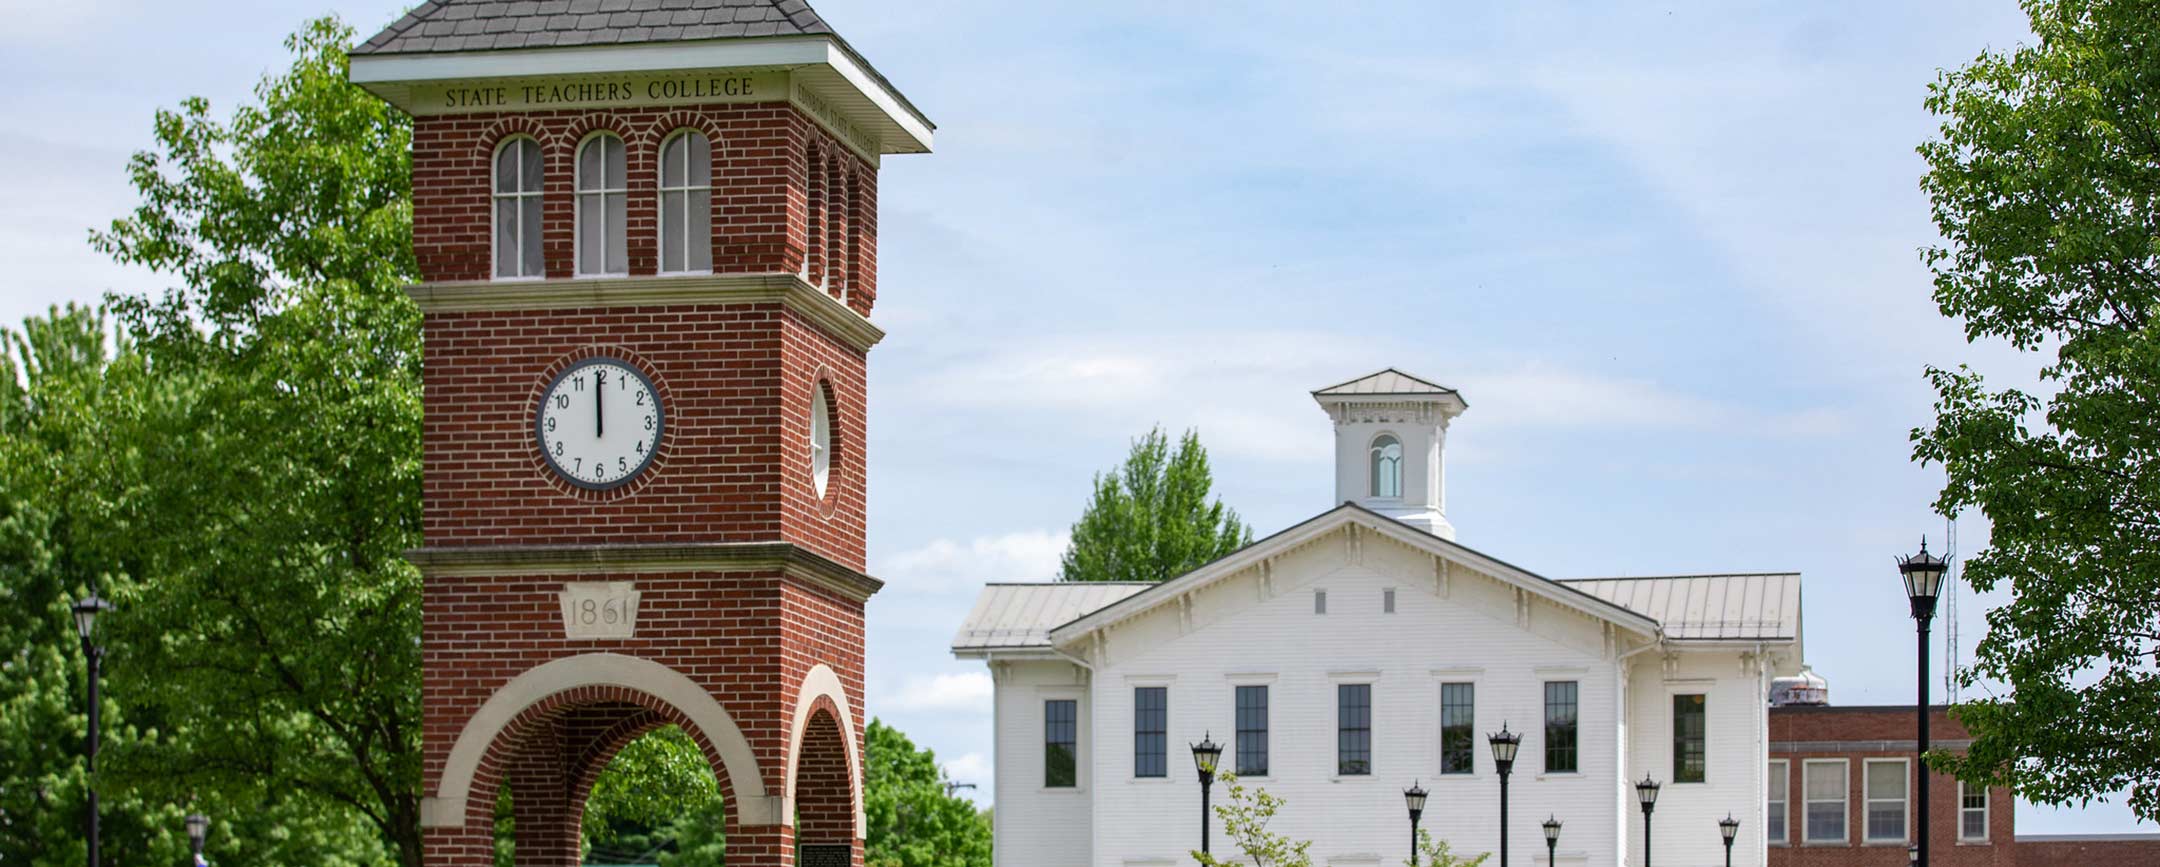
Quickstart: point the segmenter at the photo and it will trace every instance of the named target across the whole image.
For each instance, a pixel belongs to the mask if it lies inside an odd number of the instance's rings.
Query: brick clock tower
[[[702,748],[725,794],[728,863],[748,867],[861,865],[864,604],[880,583],[865,574],[865,360],[882,333],[869,319],[876,297],[876,176],[882,155],[929,151],[933,125],[801,0],[431,0],[353,51],[350,79],[413,115],[414,242],[423,281],[409,290],[425,313],[424,547],[410,553],[425,575],[423,845],[429,867],[492,866],[497,798],[512,791],[518,865],[577,865],[583,804],[597,774],[626,742],[665,723],[681,726]]]

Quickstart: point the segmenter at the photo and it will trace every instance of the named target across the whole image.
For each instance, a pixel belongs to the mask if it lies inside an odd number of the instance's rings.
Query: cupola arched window
[[[1401,485],[1402,446],[1394,435],[1383,434],[1373,440],[1371,447],[1371,496],[1382,498],[1398,498],[1402,496]]]
[[[627,188],[624,143],[618,135],[602,132],[590,137],[579,147],[576,176],[577,203],[576,220],[577,272],[582,275],[627,274],[626,235],[626,210]]]
[[[809,444],[814,486],[817,496],[821,499],[825,496],[829,481],[832,457],[830,413],[826,386],[820,382],[816,388],[810,410],[810,431]]]
[[[668,273],[705,273],[711,271],[711,171],[710,142],[701,132],[686,130],[673,135],[663,143],[660,153],[659,191],[660,271]]]
[[[494,161],[493,201],[494,209],[494,276],[498,278],[523,278],[544,276],[541,229],[543,164],[540,143],[529,137],[520,136],[505,140],[498,148]]]

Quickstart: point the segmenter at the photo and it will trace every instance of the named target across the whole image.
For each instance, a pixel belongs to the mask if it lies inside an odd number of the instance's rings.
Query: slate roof
[[[1629,578],[1565,579],[1561,583],[1656,619],[1670,640],[1798,640],[1801,634],[1801,576],[1796,573],[1758,573],[1750,574],[1661,576]]]
[[[832,28],[803,0],[428,0],[354,50],[351,54],[414,54],[558,46],[643,43],[731,38],[835,34]]]
[[[952,648],[956,653],[997,649],[1050,648],[1049,630],[1156,585],[1145,582],[1038,582],[1034,583],[993,583],[985,587],[953,639]]]
[[[1348,395],[1457,395],[1456,390],[1437,384],[1390,367],[1372,374],[1312,392],[1315,396]]]

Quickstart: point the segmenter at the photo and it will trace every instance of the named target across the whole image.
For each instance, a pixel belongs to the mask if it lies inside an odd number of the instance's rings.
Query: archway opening
[[[826,707],[816,709],[804,730],[795,767],[795,787],[797,864],[806,867],[827,864],[851,864],[853,850],[858,846],[855,802],[855,783],[841,726]]]
[[[626,742],[599,771],[583,804],[582,839],[585,865],[658,865],[662,867],[722,867],[726,859],[725,806],[718,779],[694,740],[677,725],[660,725]]]

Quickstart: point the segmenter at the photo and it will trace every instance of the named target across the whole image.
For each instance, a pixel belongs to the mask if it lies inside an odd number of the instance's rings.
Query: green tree
[[[1416,846],[1423,856],[1420,861],[1405,860],[1406,867],[1478,867],[1489,859],[1491,853],[1482,853],[1472,857],[1456,856],[1446,840],[1433,837],[1429,829],[1420,828],[1417,833]]]
[[[1215,808],[1226,839],[1243,856],[1223,858],[1195,850],[1189,852],[1202,867],[1311,867],[1310,841],[1298,841],[1268,829],[1270,824],[1285,802],[1261,788],[1247,788],[1235,774],[1224,773],[1217,778],[1227,786],[1227,802]]]
[[[989,816],[949,790],[932,751],[917,748],[905,735],[873,718],[865,732],[864,803],[867,826],[866,867],[989,867],[992,839]]]
[[[1073,526],[1070,544],[1062,556],[1060,578],[1067,581],[1165,581],[1252,543],[1252,530],[1218,499],[1211,502],[1212,478],[1207,454],[1194,431],[1184,433],[1174,453],[1159,425],[1134,443],[1122,468],[1095,476],[1093,493],[1079,521]]]
[[[1943,466],[1948,478],[1935,507],[1946,516],[1977,507],[1993,525],[1989,547],[1964,561],[1964,576],[1979,590],[2009,589],[2008,603],[1988,613],[1989,628],[1961,682],[2000,681],[2012,695],[1963,705],[1958,714],[1975,736],[1967,756],[1933,758],[1966,779],[2005,782],[2026,799],[2049,804],[2083,802],[2129,787],[2134,811],[2148,821],[2160,816],[2160,596],[2160,395],[2160,343],[2150,326],[2160,295],[2160,137],[2160,5],[2140,0],[2028,0],[2023,4],[2038,43],[1983,54],[1933,83],[1926,105],[1941,118],[1940,137],[1919,147],[1929,167],[1923,181],[1943,243],[1924,252],[1942,314],[1962,322],[1969,340],[2001,339],[2039,359],[2039,390],[1993,389],[1966,366],[1928,370],[1938,394],[1934,425],[1913,431],[1916,459]]]

